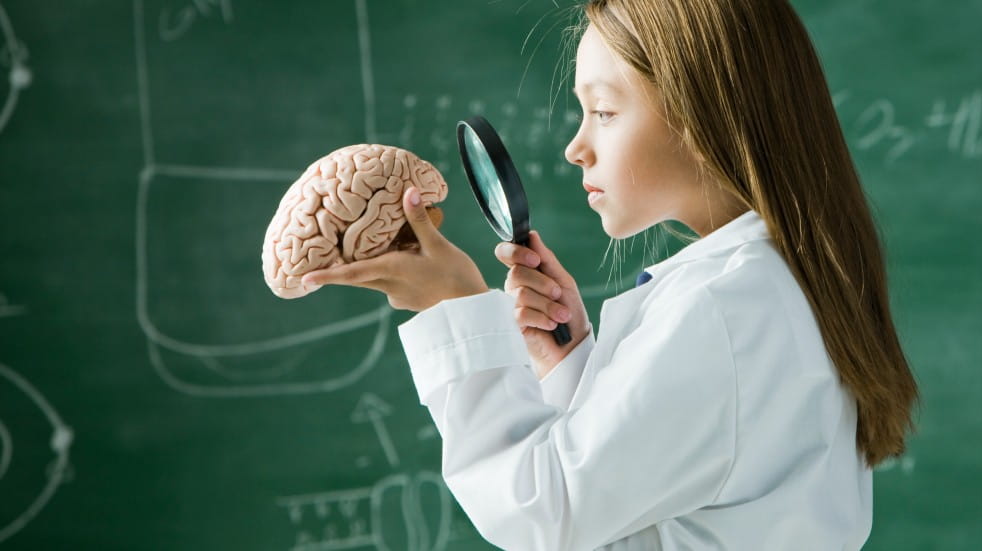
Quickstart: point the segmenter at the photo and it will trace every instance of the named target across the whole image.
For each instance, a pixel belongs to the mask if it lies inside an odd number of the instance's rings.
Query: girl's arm
[[[592,325],[588,325],[588,335],[540,380],[544,401],[549,404],[554,406],[563,411],[568,409],[571,400],[579,384],[586,363],[595,345],[595,339]]]
[[[591,550],[652,524],[714,503],[733,462],[736,428],[735,378],[726,330],[714,300],[705,289],[698,289],[661,306],[629,334],[606,338],[620,338],[601,366],[592,364],[581,383],[589,394],[570,412],[547,402],[533,372],[523,339],[511,315],[515,300],[499,290],[442,302],[398,327],[420,398],[427,406],[443,439],[443,475],[446,483],[481,534],[494,545],[511,550]]]

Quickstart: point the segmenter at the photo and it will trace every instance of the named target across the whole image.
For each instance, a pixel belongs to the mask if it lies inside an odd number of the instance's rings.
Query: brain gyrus
[[[405,248],[415,241],[402,206],[402,195],[407,186],[418,187],[424,206],[443,201],[447,195],[447,185],[441,174],[430,164],[408,151],[396,147],[373,144],[359,144],[341,148],[312,163],[285,193],[266,232],[262,252],[262,265],[265,281],[274,294],[282,298],[299,298],[320,287],[301,284],[302,275],[314,270],[374,257],[390,250]],[[442,219],[442,211],[428,206],[430,217],[438,227]]]

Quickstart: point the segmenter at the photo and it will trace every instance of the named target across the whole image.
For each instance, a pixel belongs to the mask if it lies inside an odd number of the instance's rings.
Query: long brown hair
[[[741,204],[758,212],[814,310],[826,347],[844,385],[857,400],[858,416],[856,442],[870,467],[904,452],[906,432],[915,428],[910,415],[919,393],[892,322],[880,239],[834,109],[822,67],[805,28],[787,0],[593,0],[584,5],[586,18],[596,27],[608,47],[659,89],[670,124],[682,135],[683,143],[704,158],[704,170]]]

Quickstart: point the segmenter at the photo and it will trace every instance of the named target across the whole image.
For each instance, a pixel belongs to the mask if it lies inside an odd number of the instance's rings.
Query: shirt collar
[[[710,256],[715,253],[731,249],[749,242],[770,238],[765,222],[755,210],[749,210],[705,236],[685,247],[674,255],[644,269],[652,275],[655,271],[670,265],[674,265]]]

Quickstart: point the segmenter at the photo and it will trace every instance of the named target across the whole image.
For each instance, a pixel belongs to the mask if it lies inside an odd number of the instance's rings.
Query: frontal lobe
[[[290,187],[282,199],[265,234],[262,256],[264,278],[273,293],[282,298],[299,298],[320,287],[301,284],[301,278],[310,271],[378,256],[392,248],[406,221],[401,199],[407,186],[418,187],[424,205],[442,202],[447,196],[447,185],[441,174],[430,164],[408,151],[392,146],[373,144],[359,144],[341,148],[314,162]]]

